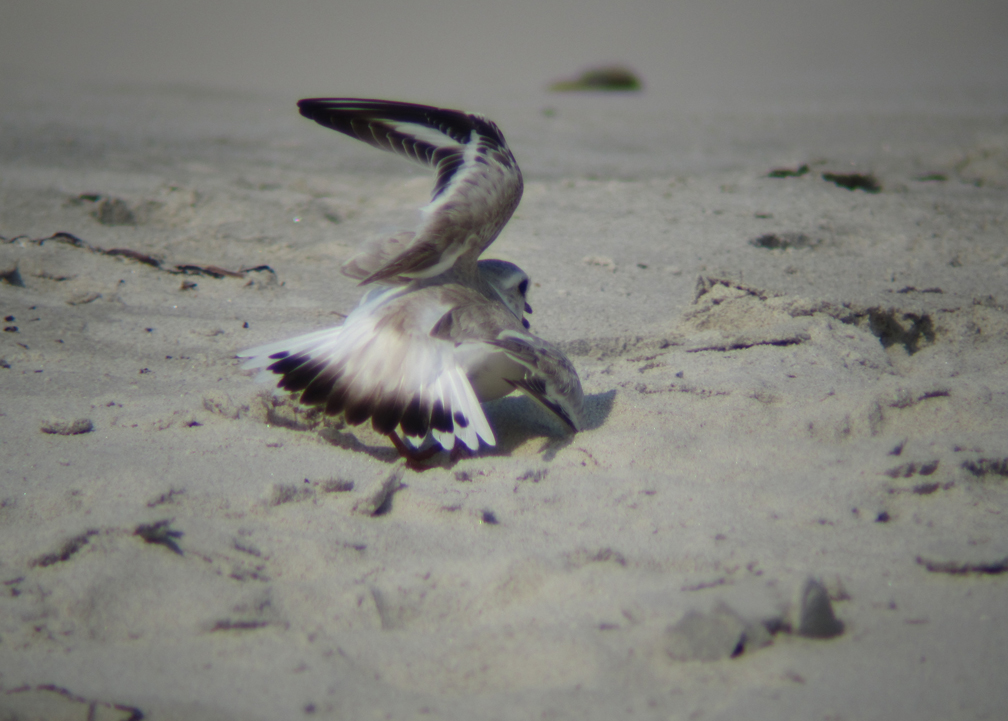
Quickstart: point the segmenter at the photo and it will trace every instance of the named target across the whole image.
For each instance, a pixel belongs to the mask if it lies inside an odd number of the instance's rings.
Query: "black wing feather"
[[[463,162],[463,152],[458,148],[441,146],[402,132],[392,124],[405,122],[419,124],[439,131],[460,145],[469,143],[473,130],[479,135],[485,152],[491,152],[499,159],[509,158],[505,139],[496,124],[480,116],[431,106],[389,101],[349,98],[310,98],[298,101],[299,110],[302,115],[324,126],[360,140],[378,148],[398,154],[436,170],[436,180],[432,198],[439,196]]]

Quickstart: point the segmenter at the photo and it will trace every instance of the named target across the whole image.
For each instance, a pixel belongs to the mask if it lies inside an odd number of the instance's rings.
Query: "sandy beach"
[[[574,436],[518,394],[485,405],[498,444],[455,462],[443,453],[421,470],[406,466],[384,436],[307,412],[239,366],[242,349],[340,323],[362,294],[338,269],[363,241],[411,224],[432,188],[428,173],[298,117],[294,101],[318,89],[209,91],[192,84],[5,85],[0,135],[0,713],[3,719],[730,719],[994,719],[1008,706],[1008,629],[1008,115],[999,97],[682,105],[659,89],[625,94],[473,91],[407,98],[482,112],[500,125],[525,175],[524,200],[487,255],[516,262],[531,275],[532,331],[560,346],[577,368],[585,391],[589,427]]]

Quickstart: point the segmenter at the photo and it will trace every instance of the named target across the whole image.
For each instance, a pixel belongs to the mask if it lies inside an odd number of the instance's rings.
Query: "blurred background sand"
[[[33,718],[192,718],[616,718],[629,712],[644,718],[990,718],[1005,708],[1005,630],[1008,316],[1005,193],[1008,183],[1008,13],[1003,2],[580,2],[453,3],[185,2],[8,2],[0,18],[0,236],[0,270],[19,269],[0,285],[5,330],[0,341],[0,710]],[[500,445],[453,464],[442,459],[387,497],[395,452],[366,428],[321,427],[268,398],[233,359],[239,349],[337,322],[361,294],[337,269],[367,233],[411,214],[429,196],[428,174],[299,118],[293,101],[312,94],[388,97],[483,111],[500,124],[527,177],[523,204],[489,254],[517,261],[534,277],[532,328],[568,351],[584,382],[594,420],[584,433],[562,438],[520,397],[487,407]],[[808,575],[821,577],[846,631],[828,642],[780,632]],[[623,63],[642,76],[643,94],[551,94],[547,84],[601,63]],[[823,171],[874,173],[882,192],[848,191],[822,179]],[[47,238],[63,230],[94,246],[157,256],[160,266]],[[177,264],[226,267],[232,275],[179,275]],[[749,633],[765,618],[778,633],[766,650]],[[813,169],[788,179],[767,177],[773,167]],[[87,418],[89,433],[49,433]],[[127,219],[104,218],[104,207],[128,209]]]
[[[487,3],[446,0],[354,2],[235,0],[157,2],[44,0],[6,3],[0,34],[0,73],[5,81],[161,85],[226,90],[281,91],[300,96],[327,94],[374,96],[441,102],[524,93],[590,65],[611,62],[624,63],[642,75],[651,94],[672,95],[683,104],[834,98],[904,102],[932,98],[1003,102],[1008,79],[1008,8],[998,0],[909,0],[829,2],[823,0],[607,1],[603,0]]]

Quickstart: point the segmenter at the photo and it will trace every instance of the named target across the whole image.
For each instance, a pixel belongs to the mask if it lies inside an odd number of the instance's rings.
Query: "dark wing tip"
[[[379,404],[372,414],[372,425],[375,430],[384,435],[388,435],[393,432],[400,421],[405,410],[403,406],[394,402],[387,402]]]
[[[435,128],[461,143],[465,142],[470,132],[475,129],[480,135],[502,148],[507,146],[501,130],[491,121],[481,116],[463,111],[407,102],[358,98],[320,98],[303,98],[296,103],[301,115],[329,128],[352,135],[356,134],[343,129],[353,120],[387,120],[419,123]]]
[[[457,112],[461,111],[448,111],[432,106],[399,101],[350,97],[314,97],[297,100],[297,105],[302,112],[318,109],[353,109],[368,112],[424,111]]]
[[[320,98],[306,98],[298,101],[297,104],[300,114],[306,118],[318,121],[318,117],[325,107],[329,105],[328,99]]]
[[[429,420],[430,411],[423,406],[419,396],[414,396],[403,412],[400,423],[403,430],[406,435],[416,437],[425,435],[430,427]]]
[[[454,429],[453,416],[450,408],[446,409],[440,399],[436,399],[431,410],[430,427],[441,432],[452,432]]]

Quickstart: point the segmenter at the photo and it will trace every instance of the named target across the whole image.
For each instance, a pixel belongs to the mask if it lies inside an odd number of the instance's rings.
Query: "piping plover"
[[[300,393],[300,401],[356,425],[370,419],[376,431],[388,435],[401,454],[417,459],[428,434],[444,449],[453,450],[456,440],[477,451],[480,439],[492,446],[497,442],[479,403],[521,390],[549,410],[574,432],[583,426],[583,394],[575,368],[558,349],[528,331],[528,276],[511,262],[476,259],[498,234],[518,204],[522,190],[522,175],[497,125],[481,116],[426,106],[378,100],[310,99],[298,102],[301,113],[323,125],[434,168],[437,176],[431,202],[423,208],[416,232],[400,233],[359,253],[344,264],[343,273],[371,286],[342,325],[244,351],[238,356],[249,359],[242,368],[261,368],[280,375],[279,388]],[[399,428],[410,444],[398,437]]]

